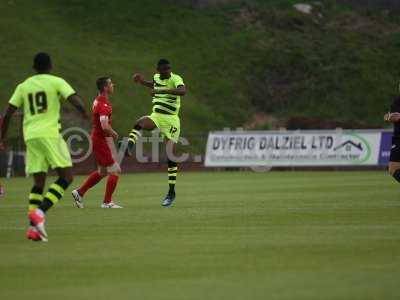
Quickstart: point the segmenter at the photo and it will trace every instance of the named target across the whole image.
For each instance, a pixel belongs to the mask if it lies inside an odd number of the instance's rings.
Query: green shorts
[[[153,112],[149,117],[155,124],[161,132],[161,135],[166,138],[176,143],[178,142],[180,134],[180,118],[176,115],[170,115]]]
[[[42,172],[47,172],[49,168],[61,168],[72,167],[72,162],[68,147],[61,135],[59,138],[36,138],[27,140],[26,143],[27,148],[26,153],[26,173],[31,174]]]

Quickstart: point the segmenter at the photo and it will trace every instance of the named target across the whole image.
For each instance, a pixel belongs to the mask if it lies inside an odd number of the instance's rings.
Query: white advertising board
[[[209,132],[206,153],[205,166],[216,167],[271,166],[343,166],[366,165],[377,165],[378,161],[381,135],[381,130],[321,130],[315,131],[299,130],[297,131],[229,131]]]

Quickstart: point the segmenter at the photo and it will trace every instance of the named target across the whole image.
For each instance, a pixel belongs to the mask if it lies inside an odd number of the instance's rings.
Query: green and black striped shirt
[[[157,112],[166,114],[177,115],[179,114],[179,111],[181,102],[180,96],[168,94],[155,94],[152,101],[153,105],[153,112]],[[156,73],[153,78],[154,89],[174,89],[180,86],[183,86],[184,84],[182,77],[176,74],[172,73],[168,79],[160,79],[160,74]]]

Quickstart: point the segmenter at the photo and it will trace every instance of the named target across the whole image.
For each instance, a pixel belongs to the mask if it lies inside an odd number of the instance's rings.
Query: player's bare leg
[[[170,207],[174,201],[176,197],[175,188],[176,181],[178,168],[177,164],[173,159],[175,156],[176,147],[176,143],[171,140],[167,140],[166,142],[166,146],[168,161],[168,178],[169,190],[162,202],[162,206],[166,207]],[[168,152],[171,151],[171,153]]]
[[[147,116],[145,116],[136,121],[136,122],[133,129],[130,131],[128,141],[128,146],[127,153],[128,155],[132,155],[133,151],[133,149],[138,139],[142,134],[141,131],[144,130],[150,131],[155,129],[157,127],[153,120]]]

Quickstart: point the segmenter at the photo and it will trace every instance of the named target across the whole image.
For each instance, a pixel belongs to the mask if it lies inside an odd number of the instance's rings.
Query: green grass
[[[383,172],[275,172],[269,173],[223,172],[183,173],[179,175],[177,205],[169,209],[162,208],[159,201],[165,192],[166,174],[123,175],[115,197],[125,208],[121,210],[101,210],[99,206],[104,188],[102,184],[88,193],[86,200],[87,208],[83,210],[73,209],[70,194],[48,215],[49,244],[35,243],[25,240],[26,218],[26,195],[31,184],[29,179],[19,178],[3,181],[7,190],[6,197],[0,200],[0,299],[24,299],[83,299],[175,299],[253,299],[341,299],[345,300],[386,299],[399,299],[398,279],[400,274],[400,215],[399,186]],[[81,183],[84,177],[77,177],[75,183]]]

